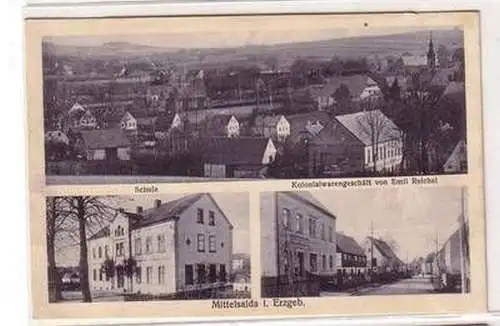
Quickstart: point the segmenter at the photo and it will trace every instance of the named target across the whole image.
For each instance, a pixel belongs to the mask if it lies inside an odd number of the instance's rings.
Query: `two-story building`
[[[111,223],[88,239],[89,257],[89,271],[90,287],[92,291],[110,290],[148,294],[170,294],[216,288],[226,284],[231,274],[232,244],[233,226],[212,196],[207,193],[189,195],[164,203],[156,199],[154,206],[146,210],[139,206],[134,213],[119,210]],[[114,273],[106,273],[111,268]]]
[[[261,216],[262,284],[262,296],[291,296],[300,294],[307,295],[318,295],[319,287],[310,288],[311,282],[318,279],[332,279],[336,271],[336,218],[334,214],[311,194],[307,192],[266,192],[261,194]]]

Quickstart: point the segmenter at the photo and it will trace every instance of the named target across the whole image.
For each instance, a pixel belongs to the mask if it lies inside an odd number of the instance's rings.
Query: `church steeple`
[[[433,41],[432,36],[432,32],[430,32],[429,41],[429,49],[427,55],[427,65],[430,70],[433,71],[436,69],[436,55],[434,49]]]

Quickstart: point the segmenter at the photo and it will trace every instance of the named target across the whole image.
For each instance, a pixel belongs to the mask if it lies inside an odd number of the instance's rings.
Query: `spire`
[[[434,49],[432,35],[432,30],[429,34],[429,49],[427,55],[427,65],[430,70],[434,71],[436,67],[436,57]]]

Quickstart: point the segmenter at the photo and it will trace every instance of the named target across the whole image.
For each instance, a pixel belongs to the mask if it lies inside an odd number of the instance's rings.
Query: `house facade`
[[[137,121],[134,117],[133,115],[128,112],[126,112],[124,116],[122,118],[120,122],[120,128],[125,131],[128,132],[137,132]]]
[[[255,134],[259,135],[263,137],[271,138],[277,141],[281,142],[285,141],[290,134],[290,124],[284,115],[279,115],[275,116],[260,116],[256,118],[255,123]]]
[[[337,273],[344,275],[357,275],[364,274],[366,270],[367,264],[367,259],[366,254],[362,247],[351,237],[338,232],[336,235],[336,245],[337,255],[336,259],[337,263]]]
[[[166,203],[156,200],[152,208],[145,210],[139,206],[134,213],[120,211],[109,225],[88,240],[89,256],[89,275],[91,291],[101,291],[99,290],[153,294],[171,294],[181,292],[209,289],[224,285],[228,282],[231,271],[232,241],[232,225],[211,195],[204,193],[185,196]],[[106,271],[107,260],[113,261],[114,275],[110,275]],[[133,265],[132,272],[126,272],[128,264]]]
[[[293,287],[292,283],[300,287],[301,282],[315,278],[322,277],[327,279],[332,277],[336,272],[336,217],[320,202],[307,192],[270,192],[261,194],[261,215],[262,261],[262,290],[264,296],[279,295],[284,293],[272,293],[277,284],[287,284]]]
[[[372,110],[337,116],[334,118],[356,138],[363,150],[362,156],[363,158],[363,171],[389,172],[391,173],[396,172],[400,169],[403,157],[403,150],[402,131],[386,116],[379,110]]]

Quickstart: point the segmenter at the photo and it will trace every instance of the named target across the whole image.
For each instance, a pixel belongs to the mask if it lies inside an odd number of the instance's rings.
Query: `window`
[[[124,254],[124,243],[122,242],[118,242],[120,243],[116,243],[116,256],[123,256]]]
[[[141,238],[136,238],[135,241],[135,248],[134,248],[136,256],[137,255],[141,255],[142,253],[142,247]]]
[[[209,279],[210,283],[215,283],[217,280],[217,266],[214,264],[210,264],[209,267]]]
[[[211,253],[215,253],[216,251],[216,236],[214,235],[210,235],[209,238],[209,252]]]
[[[93,269],[93,280],[96,281],[97,279],[97,273],[95,269]]]
[[[185,265],[185,284],[188,285],[192,285],[194,280],[193,279],[193,265]]]
[[[198,284],[202,284],[206,282],[205,267],[205,265],[203,264],[198,264],[196,265],[197,271],[197,282]]]
[[[329,226],[329,242],[333,243],[331,242],[333,242],[333,230],[332,226]]]
[[[103,272],[101,268],[99,271],[99,281],[102,281],[103,279]]]
[[[98,258],[101,259],[102,257],[102,247],[99,246],[98,249]]]
[[[322,270],[325,271],[326,269],[326,264],[327,266],[326,259],[326,255],[323,254],[322,257]]]
[[[215,215],[214,211],[209,211],[209,223],[207,223],[211,226],[214,226],[215,224]]]
[[[371,163],[372,156],[372,152],[371,148],[367,148],[367,163]]]
[[[157,251],[161,253],[164,252],[165,252],[166,248],[165,247],[165,235],[163,234],[161,234],[157,236],[158,250]]]
[[[148,254],[152,252],[152,239],[151,237],[147,237],[146,240],[146,253]]]
[[[200,224],[204,224],[204,213],[203,209],[198,208],[197,211],[197,223]]]
[[[321,240],[325,241],[326,239],[325,232],[325,228],[324,224],[321,224],[320,226],[320,230]]]
[[[331,254],[329,257],[329,268],[332,269],[333,269],[333,257]]]
[[[282,212],[282,221],[284,228],[287,228],[289,223],[290,215],[290,210],[286,208],[284,208]]]
[[[164,284],[165,280],[165,267],[162,265],[158,267],[158,284]]]
[[[316,236],[316,220],[314,218],[310,218],[309,221],[309,233],[310,237],[315,238]]]
[[[108,245],[105,245],[105,258],[109,258],[109,249]]]
[[[149,284],[151,283],[152,277],[152,267],[147,267],[146,270],[146,283]]]
[[[93,248],[92,249],[92,255],[93,259],[96,259],[96,251],[95,247]]]
[[[296,217],[296,232],[302,234],[303,234],[303,216],[301,214],[297,214]]]
[[[140,266],[139,265],[136,269],[136,282],[137,284],[141,284],[142,280],[142,270]]]
[[[197,248],[198,252],[205,252],[205,235],[203,234],[197,234]]]
[[[227,275],[226,274],[226,268],[225,264],[221,264],[220,267],[220,281],[225,282],[226,280]]]
[[[315,254],[310,254],[310,272],[315,273],[317,272],[317,255]]]

